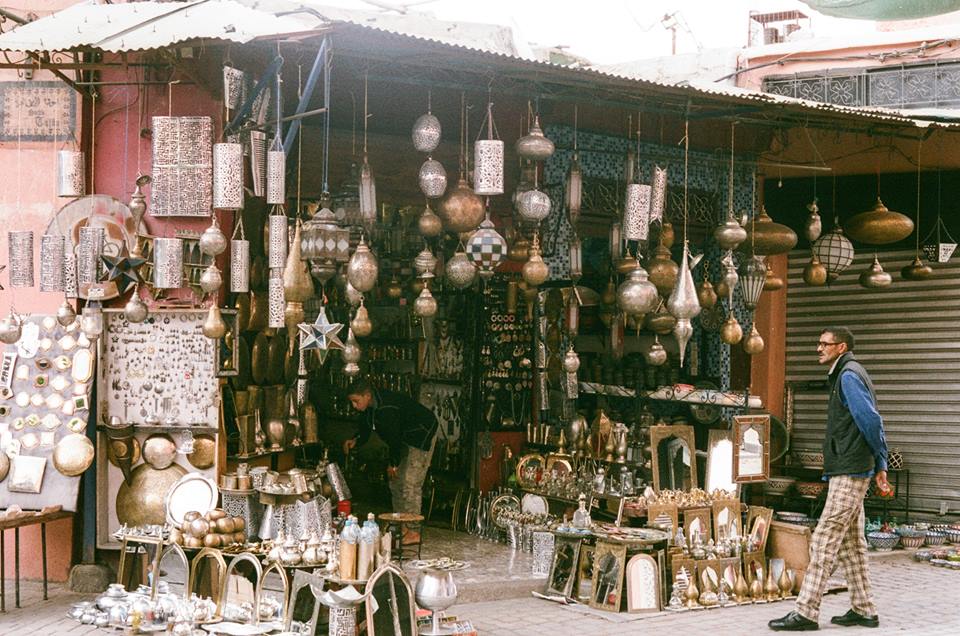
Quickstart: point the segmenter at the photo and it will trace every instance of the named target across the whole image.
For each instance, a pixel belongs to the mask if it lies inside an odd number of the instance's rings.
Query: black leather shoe
[[[879,627],[879,620],[878,616],[868,617],[861,615],[851,609],[842,616],[836,616],[831,619],[831,623],[843,626],[852,626],[856,625],[874,628]]]
[[[818,623],[810,620],[804,617],[795,611],[792,611],[782,618],[772,620],[768,624],[771,630],[778,631],[812,631],[820,629]]]

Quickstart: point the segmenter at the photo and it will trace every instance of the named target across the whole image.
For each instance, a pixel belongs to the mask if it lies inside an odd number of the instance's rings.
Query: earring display
[[[212,177],[213,173],[212,150],[213,126],[211,117],[186,116],[182,117],[156,116],[152,118],[153,139],[153,153],[151,199],[149,210],[150,214],[157,217],[176,216],[209,216],[212,208]]]
[[[10,269],[9,274],[10,286],[17,288],[32,287],[34,283],[34,268],[33,264],[34,248],[34,236],[32,231],[10,231],[8,235],[8,261]]]
[[[41,237],[40,256],[40,292],[63,292],[65,288],[65,252],[66,238],[61,235],[46,234]]]

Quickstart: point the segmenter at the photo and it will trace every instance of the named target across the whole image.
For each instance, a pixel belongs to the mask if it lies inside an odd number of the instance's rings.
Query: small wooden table
[[[422,535],[424,516],[419,514],[411,513],[381,513],[377,518],[379,522],[385,526],[387,530],[392,533],[392,545],[391,549],[394,554],[397,561],[402,563],[403,557],[403,535],[402,530],[403,526],[415,526],[419,535],[419,539],[416,544],[417,552],[417,558],[421,559],[422,539]]]
[[[20,609],[20,528],[40,524],[41,533],[42,574],[43,580],[43,599],[48,600],[47,560],[46,555],[46,524],[50,522],[65,518],[72,517],[74,513],[61,510],[50,512],[25,513],[14,517],[0,517],[0,612],[6,612],[6,594],[5,547],[5,530],[14,529],[15,553],[15,607]]]

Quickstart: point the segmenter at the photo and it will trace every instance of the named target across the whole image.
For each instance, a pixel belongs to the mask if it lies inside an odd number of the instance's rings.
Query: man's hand
[[[387,469],[387,474],[389,478],[393,479],[397,477],[398,473],[398,467],[396,466],[388,466]]]
[[[886,495],[892,491],[892,489],[887,479],[887,471],[878,471],[875,476],[876,484],[879,490],[880,494]]]
[[[343,449],[344,455],[349,455],[350,450],[356,447],[357,441],[355,438],[344,440],[343,445]]]

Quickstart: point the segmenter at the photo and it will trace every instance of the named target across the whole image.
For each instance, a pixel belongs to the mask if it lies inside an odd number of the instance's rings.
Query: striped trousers
[[[822,514],[812,537],[810,549],[810,559],[796,604],[797,612],[810,620],[818,621],[821,601],[829,578],[838,565],[843,567],[853,610],[863,616],[872,617],[877,615],[870,588],[866,556],[867,544],[864,534],[864,518],[863,501],[871,480],[868,476],[861,478],[844,475],[830,476],[828,493]]]

